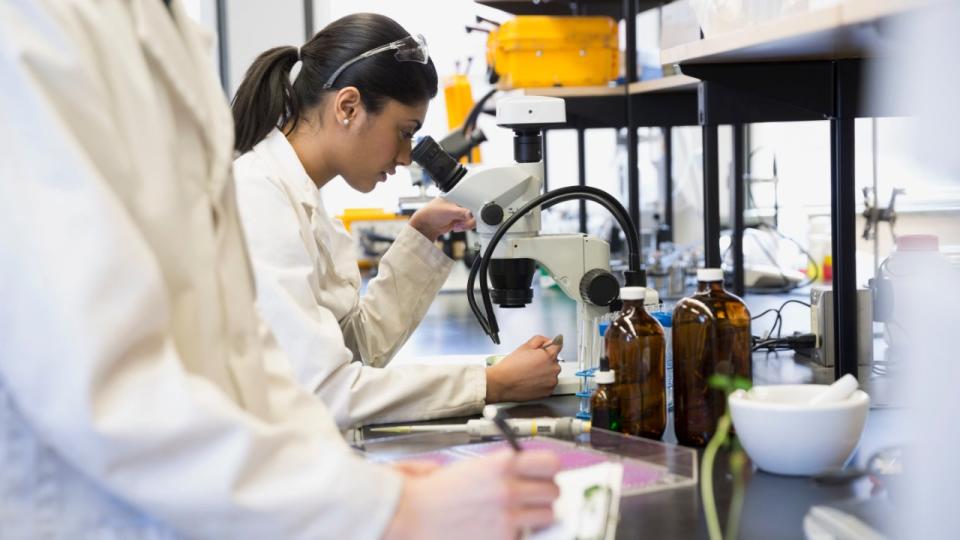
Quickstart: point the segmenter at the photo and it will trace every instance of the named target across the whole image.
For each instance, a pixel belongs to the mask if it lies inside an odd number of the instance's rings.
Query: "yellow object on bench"
[[[487,42],[487,63],[500,77],[501,84],[509,88],[604,85],[617,78],[619,70],[619,48],[618,25],[612,18],[599,16],[519,16],[506,22],[489,34]]]

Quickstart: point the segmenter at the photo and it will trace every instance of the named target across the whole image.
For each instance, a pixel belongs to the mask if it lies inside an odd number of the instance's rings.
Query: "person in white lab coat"
[[[362,460],[346,444],[324,405],[295,382],[286,358],[263,331],[254,307],[253,281],[238,219],[231,173],[233,125],[202,40],[178,0],[8,0],[0,3],[0,390],[0,536],[5,539],[164,538],[419,538],[459,536],[514,538],[525,527],[549,523],[557,459],[547,454],[502,455],[435,470],[409,465],[386,467]]]
[[[240,215],[249,243],[256,281],[258,309],[291,360],[300,382],[330,406],[342,430],[364,423],[422,419],[478,413],[486,402],[527,400],[548,396],[557,383],[559,347],[540,348],[549,340],[536,335],[496,366],[405,366],[382,370],[420,322],[455,263],[433,244],[442,233],[476,226],[470,212],[438,197],[413,215],[379,263],[379,275],[369,283],[366,293],[360,296],[361,278],[351,238],[341,223],[327,216],[319,189],[338,175],[357,191],[370,192],[400,165],[409,165],[412,136],[422,125],[429,101],[437,92],[437,75],[421,36],[412,36],[390,18],[373,14],[354,14],[332,22],[301,47],[277,47],[263,53],[250,66],[233,102],[237,151],[243,153],[235,162]]]

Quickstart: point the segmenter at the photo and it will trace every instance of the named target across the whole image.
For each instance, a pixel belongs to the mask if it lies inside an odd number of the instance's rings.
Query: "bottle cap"
[[[697,270],[697,280],[700,282],[710,282],[723,281],[724,278],[722,269],[718,268],[702,268]]]
[[[610,325],[610,321],[603,320],[605,321],[600,321],[598,324],[598,331],[601,338],[604,337]]]
[[[620,299],[626,301],[641,300],[645,300],[646,296],[646,287],[629,286],[620,288]]]
[[[611,384],[615,382],[615,370],[610,370],[608,371],[598,371],[595,376],[595,380],[597,384]]]

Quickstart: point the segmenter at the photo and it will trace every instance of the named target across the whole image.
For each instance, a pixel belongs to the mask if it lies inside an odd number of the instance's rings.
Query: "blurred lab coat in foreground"
[[[486,377],[483,366],[404,366],[382,370],[420,322],[453,267],[453,261],[418,231],[406,225],[380,261],[378,276],[369,283],[365,295],[360,295],[361,278],[351,238],[340,222],[332,220],[325,211],[320,191],[307,174],[295,151],[282,132],[275,128],[266,138],[234,162],[240,215],[249,245],[256,280],[258,310],[291,361],[300,383],[321,398],[334,414],[341,430],[372,421],[385,422],[465,415],[479,412],[485,403]]]
[[[19,0],[0,4],[0,245],[0,538],[375,538],[381,536],[395,509],[402,482],[397,474],[352,455],[324,406],[295,382],[286,360],[267,336],[260,335],[251,276],[238,220],[231,174],[233,123],[197,33],[177,0],[167,9],[161,0]]]

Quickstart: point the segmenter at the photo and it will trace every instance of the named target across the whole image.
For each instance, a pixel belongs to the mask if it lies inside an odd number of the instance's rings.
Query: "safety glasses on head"
[[[411,35],[387,44],[367,51],[349,60],[339,67],[328,79],[324,85],[323,89],[330,89],[338,76],[349,66],[359,61],[379,53],[392,50],[396,51],[394,55],[397,61],[406,62],[417,62],[423,64],[427,63],[429,55],[425,38],[421,34]]]

